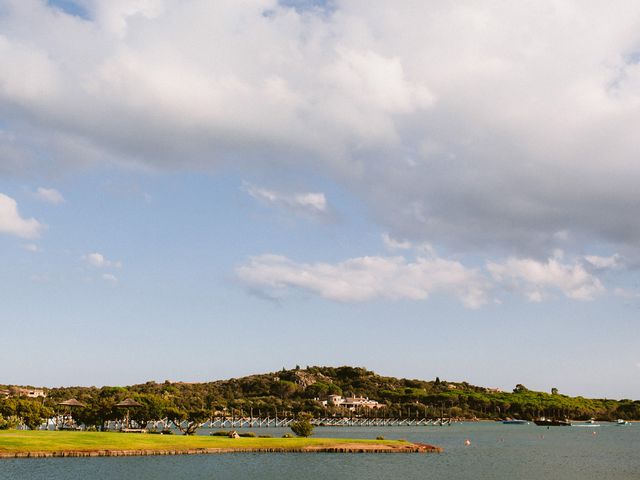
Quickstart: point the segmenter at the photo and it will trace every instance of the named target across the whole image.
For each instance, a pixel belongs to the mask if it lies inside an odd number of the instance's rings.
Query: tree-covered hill
[[[502,392],[468,384],[449,382],[437,378],[429,381],[380,376],[364,368],[344,366],[340,367],[306,367],[206,383],[152,382],[124,387],[70,387],[46,389],[46,399],[21,398],[14,395],[0,401],[0,414],[6,418],[18,416],[31,405],[38,403],[47,409],[58,410],[57,403],[74,397],[87,406],[76,410],[75,416],[88,425],[100,426],[109,419],[121,418],[122,412],[114,407],[117,402],[130,397],[144,405],[131,413],[140,423],[167,417],[178,419],[205,419],[215,415],[236,416],[291,416],[305,411],[317,416],[451,417],[458,418],[498,419],[507,417],[529,419],[541,416],[609,420],[621,419],[640,420],[640,401],[599,399],[566,396],[557,392],[549,393],[532,391],[518,384],[512,392]],[[384,408],[375,409],[357,408],[353,411],[338,407],[324,405],[320,402],[332,394],[352,397],[359,396],[378,401]],[[0,386],[0,390],[19,391],[13,386]]]

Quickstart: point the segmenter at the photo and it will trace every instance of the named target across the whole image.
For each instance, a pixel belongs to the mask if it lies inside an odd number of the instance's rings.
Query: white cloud
[[[640,99],[640,3],[627,1],[443,2],[432,0],[335,0],[330,7],[295,11],[272,0],[189,0],[82,1],[89,19],[65,15],[42,0],[6,1],[0,17],[0,151],[2,172],[56,164],[52,168],[90,161],[157,168],[214,169],[231,165],[245,173],[293,169],[327,177],[364,201],[374,220],[394,238],[433,243],[466,252],[498,250],[500,255],[538,255],[562,244],[579,251],[598,242],[618,243],[625,258],[640,241],[640,225],[631,206],[639,203]],[[322,211],[322,196],[297,199],[309,211]]]
[[[103,275],[102,273],[102,278],[107,282],[112,284],[116,284],[118,283],[118,279],[115,275],[108,273],[104,273]]]
[[[41,250],[39,246],[35,244],[31,243],[27,243],[29,244],[23,244],[22,247],[24,250],[32,252],[40,252]]]
[[[49,189],[40,187],[35,194],[37,198],[45,202],[50,203],[55,205],[63,203],[65,201],[63,196],[60,192],[55,189]]]
[[[303,213],[315,216],[327,214],[327,202],[324,193],[316,193],[312,192],[288,194],[255,186],[245,183],[244,188],[249,195],[262,203],[283,208],[300,213]]]
[[[91,266],[98,268],[121,268],[123,264],[119,261],[114,261],[106,259],[103,254],[99,253],[90,253],[82,257],[85,262]]]
[[[0,233],[5,233],[28,239],[38,237],[44,226],[35,219],[31,218],[27,219],[22,218],[19,213],[16,201],[12,198],[4,194],[0,193]]]
[[[591,300],[604,291],[604,287],[598,278],[589,273],[582,265],[561,263],[559,258],[551,258],[544,262],[526,258],[522,259],[512,257],[501,263],[489,262],[486,267],[495,281],[522,293],[532,302],[540,302],[549,296],[551,291],[559,291],[567,297],[576,300]]]
[[[291,288],[297,288],[311,292],[327,299],[344,302],[358,302],[379,299],[398,299],[423,300],[435,293],[443,293],[452,295],[457,298],[468,308],[478,308],[488,301],[489,284],[481,274],[456,262],[438,258],[418,258],[411,263],[402,257],[358,257],[334,264],[324,263],[296,263],[283,256],[275,255],[262,255],[250,258],[248,262],[236,269],[237,276],[247,285],[273,296],[282,296]]]
[[[620,254],[615,254],[607,257],[592,255],[588,255],[584,257],[586,261],[594,267],[598,269],[612,269],[617,268],[622,266],[622,260]]]
[[[383,238],[383,242],[386,248],[392,251],[395,250],[407,250],[413,248],[412,242],[406,240],[400,241],[391,237],[388,233],[384,233],[382,237]]]

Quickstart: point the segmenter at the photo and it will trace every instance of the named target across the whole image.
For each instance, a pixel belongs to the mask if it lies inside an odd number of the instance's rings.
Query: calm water
[[[629,426],[604,425],[599,428],[556,427],[548,429],[531,425],[522,426],[484,423],[480,424],[459,424],[448,427],[345,428],[316,428],[314,436],[374,438],[378,435],[435,444],[445,447],[445,453],[424,455],[324,454],[242,454],[160,457],[54,459],[12,460],[0,461],[0,479],[94,480],[107,479],[139,480],[176,479],[206,479],[225,480],[262,479],[272,480],[293,479],[475,479],[554,479],[573,480],[640,479],[640,424]],[[255,429],[259,433],[281,434],[285,429]],[[472,442],[470,446],[463,445],[466,438]]]

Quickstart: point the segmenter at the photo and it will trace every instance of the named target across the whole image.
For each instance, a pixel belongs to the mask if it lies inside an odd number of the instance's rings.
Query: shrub
[[[384,436],[378,436],[377,435],[376,440],[385,440]]]
[[[258,438],[274,438],[270,435],[259,435]]]
[[[290,427],[293,432],[296,436],[303,437],[307,437],[311,436],[314,428],[311,422],[312,415],[305,413],[299,414],[298,421],[291,423]]]
[[[210,433],[211,436],[222,436],[226,437],[228,436],[230,432],[226,431],[218,431]]]
[[[246,433],[241,433],[239,434],[241,438],[242,437],[255,438],[256,436],[257,435],[253,432],[244,432]]]
[[[19,419],[15,416],[10,416],[6,418],[4,418],[1,414],[0,417],[0,430],[14,429],[15,428],[20,424]]]
[[[292,438],[292,435],[288,433],[286,433],[282,435],[282,438]]]

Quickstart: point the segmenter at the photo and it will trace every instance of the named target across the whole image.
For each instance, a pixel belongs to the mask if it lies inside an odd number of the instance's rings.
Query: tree
[[[553,395],[557,395],[558,393],[558,389],[555,387],[554,386],[551,390],[551,394]]]
[[[204,422],[209,418],[210,412],[202,408],[182,409],[174,406],[166,408],[165,413],[170,421],[172,421],[179,431],[186,435],[193,435],[200,426]],[[185,428],[182,424],[185,420],[187,424]]]
[[[314,427],[311,423],[313,416],[307,413],[300,413],[296,421],[291,423],[290,427],[293,432],[296,436],[303,437],[307,437],[311,436],[313,431]]]
[[[16,414],[27,427],[32,430],[36,430],[47,419],[52,417],[54,412],[51,408],[47,407],[36,401],[19,399],[17,402]]]
[[[530,391],[522,384],[517,384],[514,389],[513,392],[514,393],[522,393]]]

